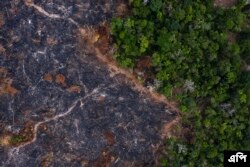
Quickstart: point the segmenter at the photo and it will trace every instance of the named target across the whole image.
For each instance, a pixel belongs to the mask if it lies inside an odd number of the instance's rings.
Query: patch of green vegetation
[[[213,1],[189,0],[151,0],[146,3],[141,0],[131,0],[131,15],[121,18],[114,18],[111,23],[111,29],[117,51],[115,57],[122,66],[133,68],[137,59],[147,55],[151,55],[153,66],[151,70],[155,73],[155,77],[162,83],[159,91],[168,97],[180,101],[180,107],[183,112],[182,126],[189,128],[193,133],[192,139],[182,138],[172,138],[167,141],[167,148],[168,154],[162,162],[163,166],[177,167],[182,166],[222,166],[224,150],[250,150],[250,73],[243,70],[246,63],[250,63],[250,37],[249,12],[244,11],[245,1],[241,0],[233,7],[228,9],[224,9],[213,6]],[[178,95],[172,93],[177,89],[182,90]]]
[[[14,145],[24,142],[26,139],[26,137],[21,135],[15,135],[11,137],[10,142],[10,143]]]

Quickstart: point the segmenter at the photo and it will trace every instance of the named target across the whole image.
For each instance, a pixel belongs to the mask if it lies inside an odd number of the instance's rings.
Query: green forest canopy
[[[212,0],[203,1],[201,0],[152,0],[148,1],[138,0],[130,0],[131,12],[129,15],[122,18],[112,18],[111,27],[116,53],[115,57],[120,64],[125,67],[133,68],[135,64],[136,60],[147,55],[151,56],[153,66],[151,67],[151,71],[155,74],[155,78],[162,83],[159,91],[168,97],[180,101],[180,107],[183,112],[182,126],[188,128],[192,131],[192,139],[182,138],[178,137],[172,138],[167,141],[167,148],[168,155],[163,158],[162,165],[165,166],[222,166],[224,150],[250,150],[250,73],[246,71],[245,66],[250,63],[250,32],[249,11],[245,1],[241,0],[234,6],[228,9],[219,7],[214,7]],[[175,89],[183,90],[180,93],[172,95]]]

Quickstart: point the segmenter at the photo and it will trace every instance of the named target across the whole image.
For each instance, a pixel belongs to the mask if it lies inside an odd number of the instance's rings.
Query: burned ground
[[[153,166],[157,150],[163,141],[162,134],[163,127],[176,118],[176,111],[164,103],[152,97],[150,93],[146,93],[136,89],[124,75],[111,75],[110,69],[96,57],[95,52],[88,51],[87,42],[83,40],[79,42],[81,33],[79,33],[81,28],[95,27],[110,19],[115,12],[117,4],[110,0],[25,0],[1,0],[0,5],[0,112],[0,166],[16,166],[20,167],[33,166]]]

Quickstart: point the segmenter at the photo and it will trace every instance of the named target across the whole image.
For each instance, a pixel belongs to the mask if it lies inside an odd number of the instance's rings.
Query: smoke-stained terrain
[[[141,93],[126,81],[126,77],[119,75],[112,75],[106,65],[98,60],[94,54],[87,51],[84,41],[79,43],[80,27],[95,26],[109,19],[114,13],[116,4],[111,0],[32,0],[0,0],[0,7],[0,143],[0,166],[8,167],[51,166],[60,167],[69,166],[152,166],[158,149],[164,140],[161,136],[161,128],[176,117],[176,113],[164,104],[152,99],[150,94]]]

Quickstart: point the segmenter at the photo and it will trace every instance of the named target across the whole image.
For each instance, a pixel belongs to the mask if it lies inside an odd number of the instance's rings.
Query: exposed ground
[[[236,5],[234,4],[238,1],[236,0],[215,0],[214,2],[215,6],[217,6],[227,8],[232,7],[234,5]]]
[[[127,71],[118,67],[111,57],[112,53],[108,31],[107,22],[113,14],[120,15],[126,12],[126,8],[121,2],[108,0],[0,0],[0,7],[0,135],[0,166],[8,167],[49,166],[154,166],[157,158],[159,149],[171,128],[179,119],[177,109],[162,96],[143,87],[134,76]]]

